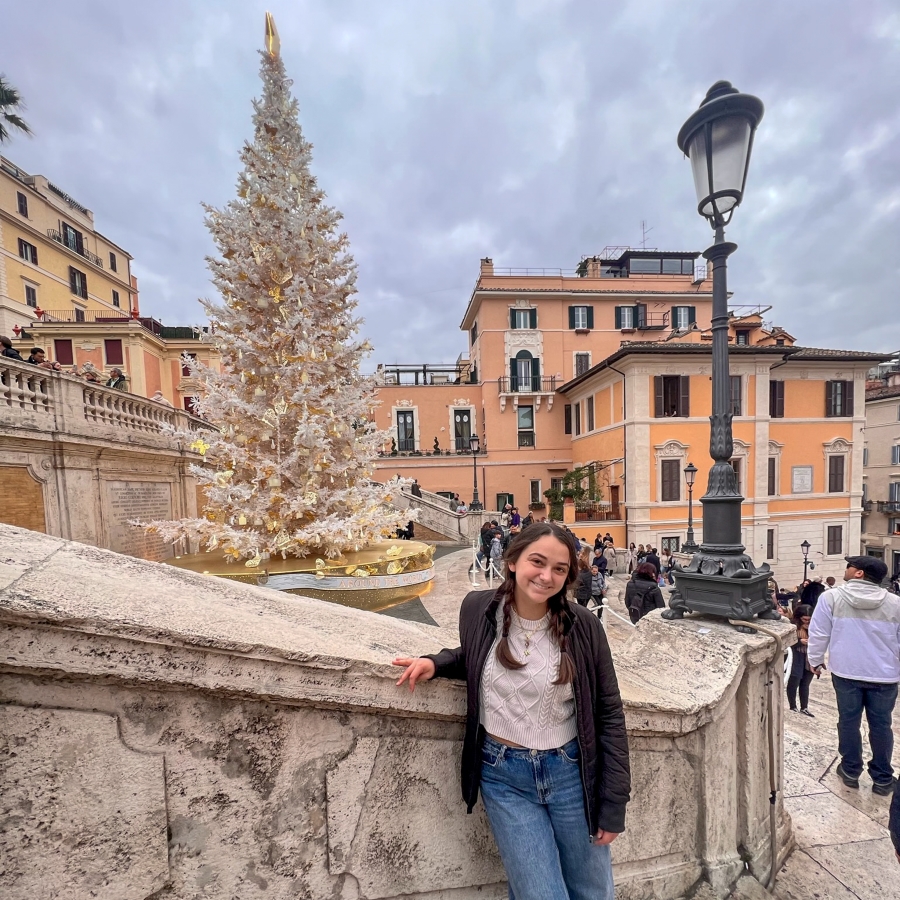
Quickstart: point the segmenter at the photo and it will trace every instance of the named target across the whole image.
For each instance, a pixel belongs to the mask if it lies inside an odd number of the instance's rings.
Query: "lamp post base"
[[[769,595],[768,582],[772,572],[767,563],[757,568],[745,553],[733,553],[710,553],[711,548],[705,544],[686,567],[676,566],[674,572],[676,588],[669,599],[669,608],[660,615],[667,620],[679,619],[689,612],[715,615],[730,619],[749,620],[756,616],[761,619],[781,619]]]

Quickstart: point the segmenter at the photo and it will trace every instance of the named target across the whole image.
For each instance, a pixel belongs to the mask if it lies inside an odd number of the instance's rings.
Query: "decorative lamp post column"
[[[693,524],[692,495],[694,482],[698,469],[690,462],[684,470],[685,481],[688,491],[688,516],[687,539],[682,545],[681,552],[686,553],[695,553],[700,549],[695,540]]]
[[[803,554],[803,565],[804,563],[803,579],[804,583],[807,579],[807,575],[809,563],[808,558],[808,554],[811,547],[810,543],[806,540],[804,540],[801,545],[801,549]]]
[[[470,511],[481,511],[483,507],[480,501],[477,482],[477,462],[476,458],[480,449],[480,444],[478,436],[474,434],[469,437],[469,444],[473,459],[473,498],[470,507]]]
[[[712,402],[710,454],[713,461],[706,494],[699,499],[703,506],[702,543],[687,567],[675,567],[676,588],[662,616],[673,620],[689,612],[709,613],[734,619],[778,618],[768,594],[767,583],[771,572],[767,563],[756,568],[741,542],[741,497],[730,460],[733,454],[732,415],[728,353],[727,259],[737,246],[725,241],[724,230],[743,197],[754,134],[765,110],[759,98],[739,93],[727,80],[713,84],[697,111],[683,125],[678,136],[678,147],[690,158],[698,201],[698,211],[714,229],[715,242],[703,255],[712,265],[713,295],[712,326]]]

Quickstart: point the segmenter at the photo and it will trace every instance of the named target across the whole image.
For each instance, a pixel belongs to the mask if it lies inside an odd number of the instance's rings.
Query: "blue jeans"
[[[577,741],[573,740],[561,748],[543,751],[511,748],[486,736],[482,751],[481,792],[484,805],[508,878],[510,900],[614,900],[611,856],[609,846],[594,845],[585,813]]]
[[[880,784],[889,783],[893,776],[891,761],[893,749],[892,714],[898,694],[898,685],[860,681],[832,675],[839,715],[838,726],[839,748],[844,771],[851,777],[859,777],[863,769],[862,741],[860,729],[863,709],[867,717],[872,758],[868,765],[868,772],[873,781]]]

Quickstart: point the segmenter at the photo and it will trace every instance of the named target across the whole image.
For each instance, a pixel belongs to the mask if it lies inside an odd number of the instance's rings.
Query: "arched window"
[[[519,392],[540,392],[540,381],[539,362],[528,350],[520,350],[515,357],[510,359],[510,374],[511,390]]]

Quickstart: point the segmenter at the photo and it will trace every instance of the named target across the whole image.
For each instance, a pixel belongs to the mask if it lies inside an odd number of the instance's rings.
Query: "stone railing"
[[[465,710],[465,685],[437,678],[412,692],[397,688],[392,657],[435,652],[442,643],[441,630],[315,600],[195,574],[0,525],[0,677],[4,828],[0,834],[0,896],[7,900],[63,896],[115,900],[156,896],[230,900],[235,897],[352,897],[358,900],[498,900],[507,896],[503,873],[480,803],[469,817],[460,798],[458,771]],[[629,734],[633,788],[625,831],[612,846],[618,900],[665,900],[694,895],[703,880],[712,885],[702,895],[723,898],[745,872],[766,880],[770,848],[766,684],[772,677],[779,701],[771,718],[776,748],[783,747],[782,668],[771,637],[741,634],[719,621],[696,617],[668,623],[651,612],[614,652]],[[792,830],[778,794],[776,800],[776,851],[779,864],[792,848]],[[790,624],[769,623],[790,642],[795,634]]]
[[[411,495],[409,486],[405,486],[396,504],[401,508],[418,510],[417,521],[423,525],[451,540],[469,544],[479,533],[483,522],[499,518],[499,513],[492,511],[469,512],[461,516],[451,510],[446,497],[423,490],[421,498]]]
[[[22,429],[133,442],[130,432],[139,432],[155,445],[173,445],[172,431],[188,432],[211,428],[201,419],[186,412],[125,392],[87,383],[81,378],[0,357],[0,428]]]

